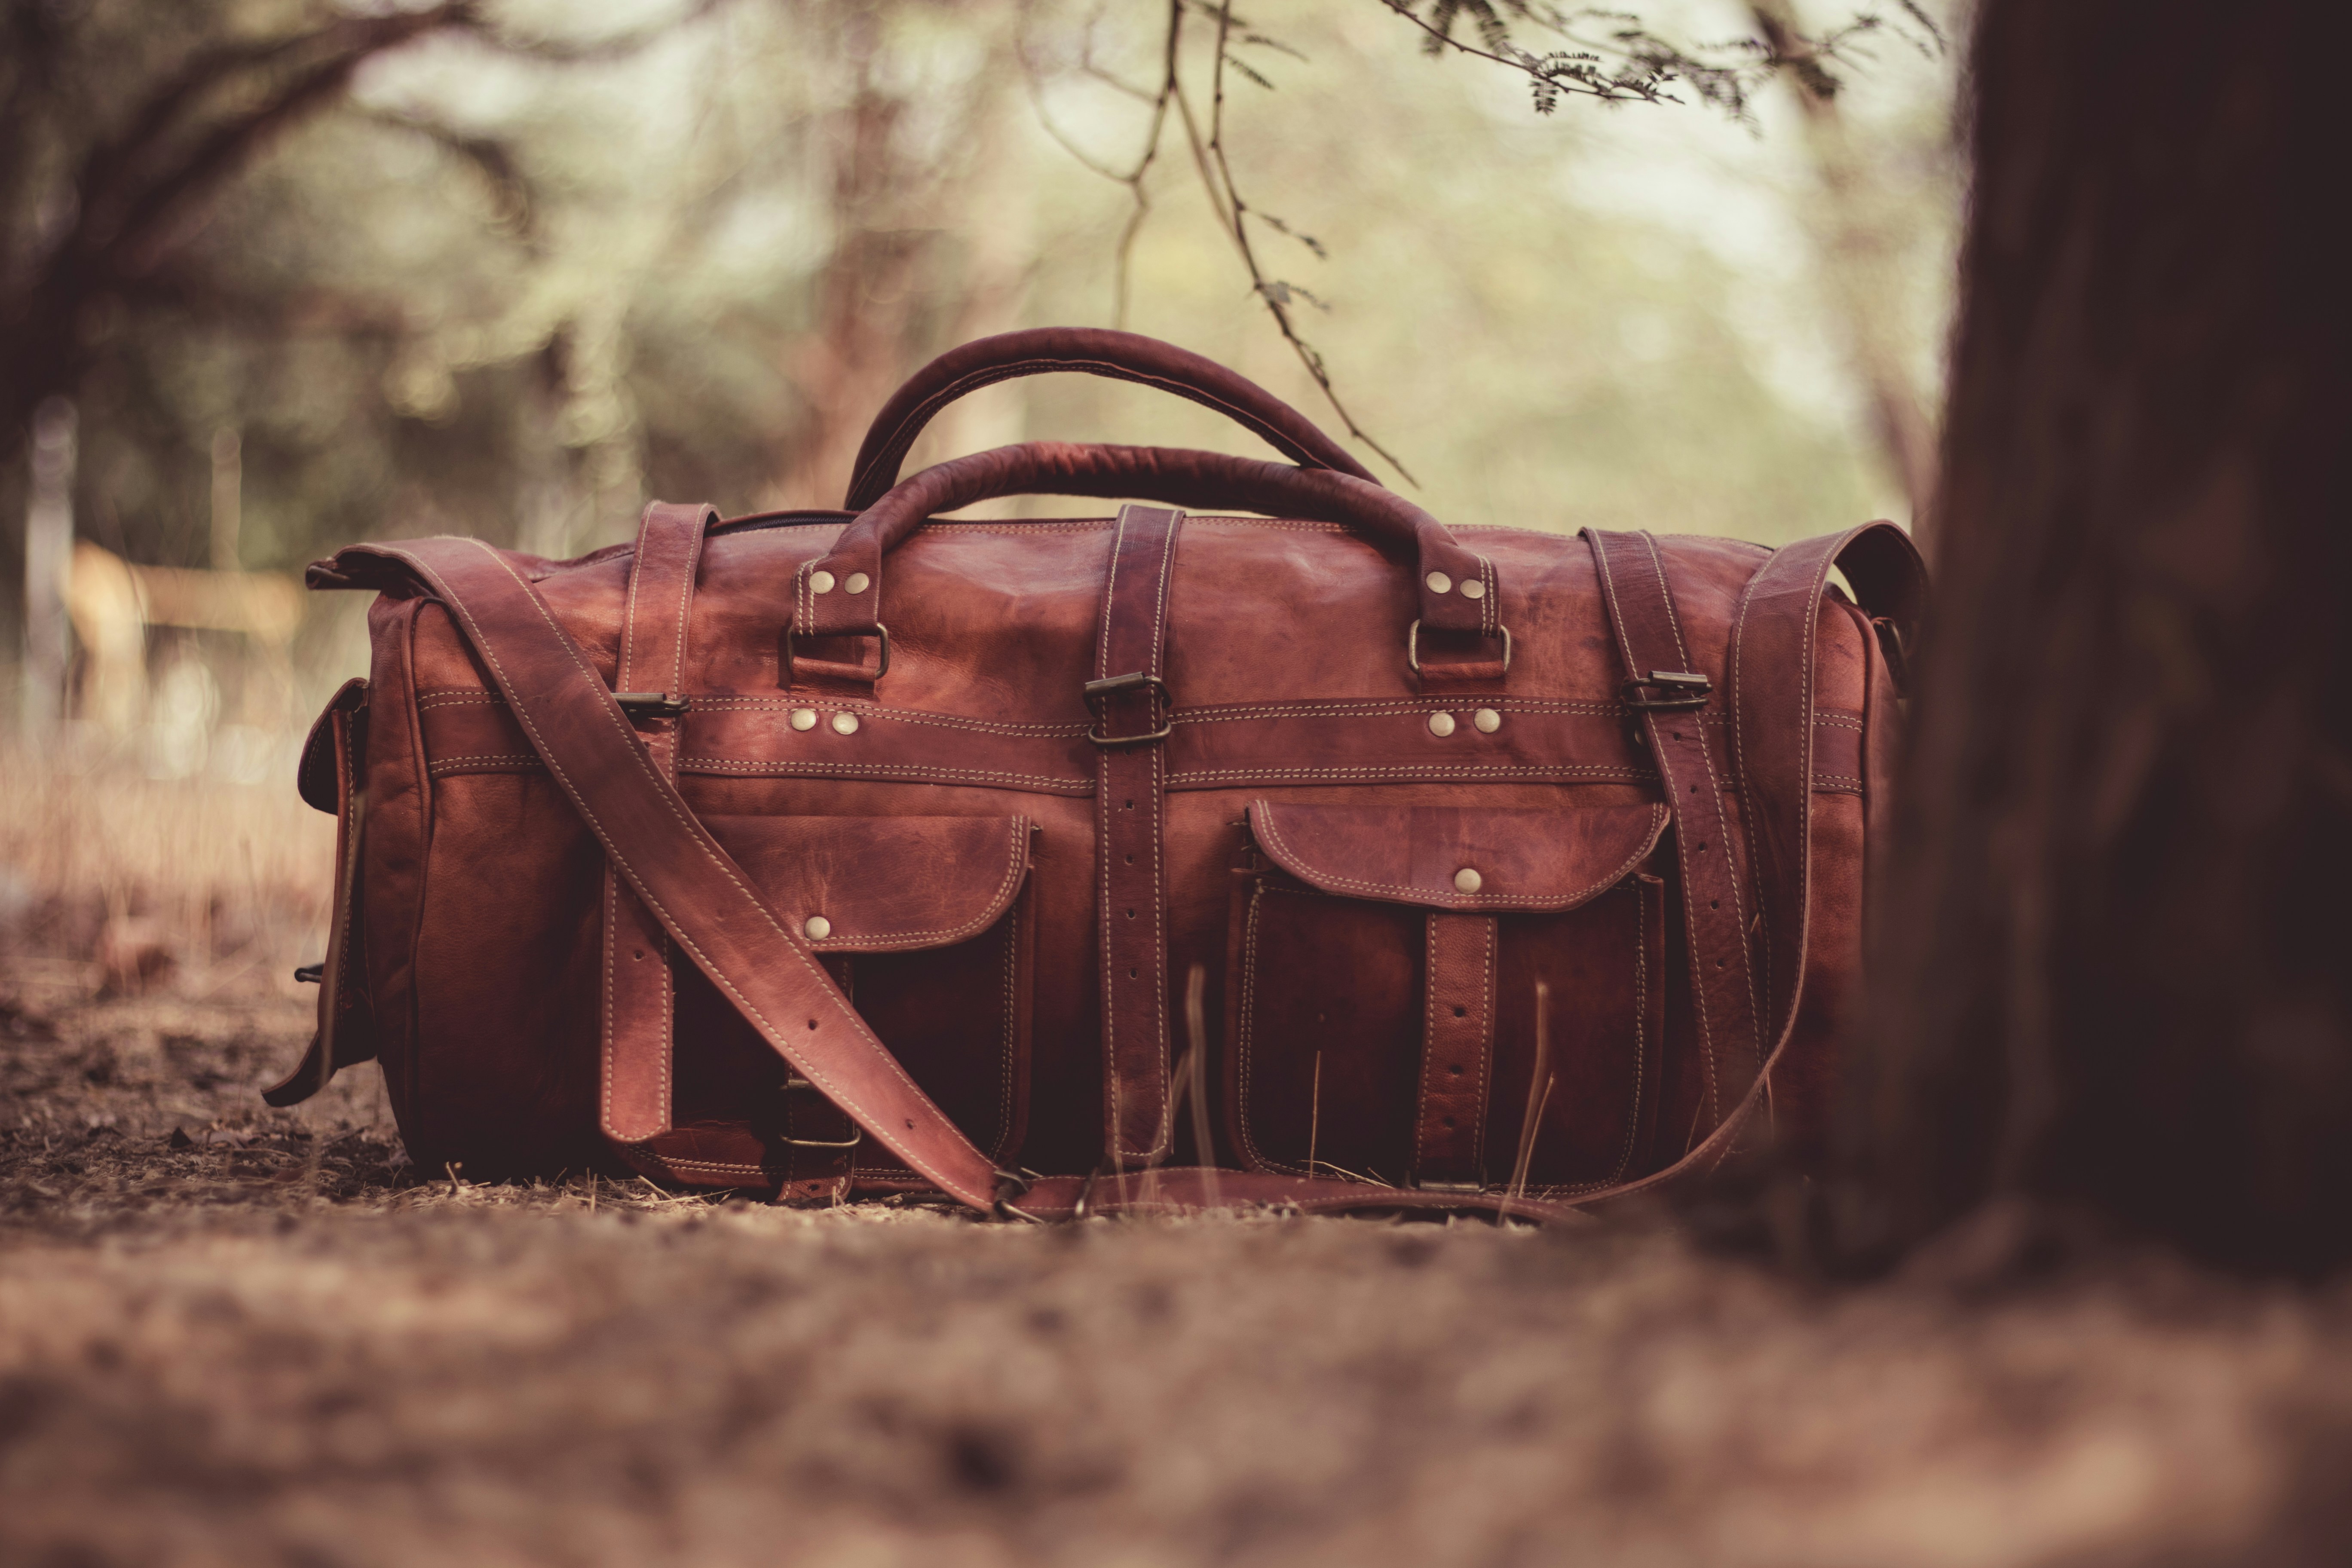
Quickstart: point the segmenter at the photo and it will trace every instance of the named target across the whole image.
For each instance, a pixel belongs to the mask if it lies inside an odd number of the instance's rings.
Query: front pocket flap
[[[701,820],[788,925],[819,952],[874,952],[942,947],[979,935],[1000,918],[1017,894],[1029,863],[1034,822],[1023,817],[849,817],[709,816]]]
[[[1347,806],[1277,805],[1260,799],[1248,811],[1258,846],[1289,874],[1323,891],[1355,898],[1456,910],[1554,911],[1575,907],[1614,886],[1649,857],[1669,818],[1665,805],[1601,807],[1544,811],[1415,806]]]

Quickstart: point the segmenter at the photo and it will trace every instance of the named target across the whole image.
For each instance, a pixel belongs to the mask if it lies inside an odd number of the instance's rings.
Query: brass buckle
[[[689,700],[681,694],[667,692],[615,692],[614,700],[631,719],[680,717],[689,710]]]
[[[1086,738],[1099,748],[1117,748],[1162,741],[1172,732],[1173,697],[1164,679],[1155,675],[1141,671],[1087,682],[1082,688],[1085,703],[1092,713],[1097,698],[1147,687],[1155,690],[1160,700],[1169,706],[1169,718],[1158,731],[1133,736],[1106,736],[1091,729]]]
[[[1418,633],[1422,621],[1416,617],[1409,626],[1407,644],[1408,666],[1415,675],[1421,674],[1423,667],[1417,657],[1417,644]],[[1512,635],[1507,626],[1497,626],[1503,645],[1503,671],[1507,675],[1513,657]]]
[[[1681,671],[1652,670],[1645,679],[1638,677],[1626,681],[1621,689],[1621,704],[1633,711],[1652,711],[1690,710],[1705,707],[1712,692],[1711,681],[1702,674]],[[1650,689],[1661,693],[1655,696],[1643,695]]]
[[[878,663],[872,679],[877,682],[888,672],[891,661],[891,639],[886,625],[877,622],[874,630],[879,640]],[[783,685],[788,689],[793,685],[794,663],[793,643],[798,632],[788,626],[782,637]],[[863,636],[858,633],[825,634],[825,635]]]
[[[781,1134],[777,1135],[776,1142],[791,1147],[824,1150],[845,1150],[856,1148],[863,1142],[865,1129],[853,1122],[853,1137],[843,1141],[825,1141],[799,1139]],[[806,1079],[788,1076],[782,1087],[783,1092],[808,1091],[815,1092],[815,1086]]]

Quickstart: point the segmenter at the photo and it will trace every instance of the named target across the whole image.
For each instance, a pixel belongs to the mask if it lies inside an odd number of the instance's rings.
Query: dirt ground
[[[0,1563],[415,1563],[1186,1564],[2149,1564],[2340,1563],[2352,1451],[2352,1292],[2226,1284],[2156,1260],[2115,1261],[1988,1296],[1913,1278],[1856,1289],[1810,1287],[1654,1229],[1564,1232],[1262,1216],[1026,1228],[904,1205],[797,1210],[592,1184],[482,1187],[404,1167],[369,1068],[297,1112],[265,1111],[253,1094],[300,1045],[305,1000],[268,977],[108,995],[97,965],[20,957],[0,977]]]

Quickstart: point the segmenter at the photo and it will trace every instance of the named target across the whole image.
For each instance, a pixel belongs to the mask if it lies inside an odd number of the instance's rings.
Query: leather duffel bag
[[[337,694],[304,751],[302,794],[341,822],[334,918],[310,1054],[268,1098],[291,1104],[347,1063],[377,1058],[411,1158],[482,1176],[604,1169],[802,1197],[932,1188],[980,1207],[1038,1217],[1241,1201],[1313,1208],[1497,1208],[1559,1215],[1770,1145],[1799,1164],[1819,1153],[1861,975],[1865,883],[1885,836],[1905,648],[1925,600],[1924,569],[1905,532],[1881,522],[1775,550],[1720,538],[1439,523],[1267,392],[1194,354],[1120,332],[1048,329],[978,341],[933,362],[881,411],[843,510],[720,518],[707,506],[652,505],[635,542],[556,563],[455,537],[351,546],[309,571],[313,588],[373,588],[371,675]],[[897,478],[914,435],[950,401],[992,381],[1061,370],[1141,382],[1223,412],[1293,459],[1288,465],[1187,450],[1030,443]],[[985,499],[1034,493],[1123,500],[1111,518],[956,521],[939,515]]]

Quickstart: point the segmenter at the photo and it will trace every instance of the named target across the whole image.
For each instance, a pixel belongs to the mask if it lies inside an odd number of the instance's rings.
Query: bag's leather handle
[[[1392,492],[1350,475],[1194,450],[1040,442],[1008,447],[941,463],[900,483],[848,525],[827,554],[804,565],[794,579],[793,634],[803,637],[875,636],[882,615],[882,558],[935,514],[991,498],[1024,494],[1058,494],[1162,501],[1199,511],[1229,509],[1350,524],[1386,542],[1415,552],[1422,633],[1451,631],[1494,637],[1498,632],[1496,577],[1492,562],[1465,547],[1433,516]]]
[[[938,357],[910,377],[877,415],[858,453],[845,506],[863,511],[896,485],[904,458],[921,430],[947,406],[972,391],[1003,381],[1044,374],[1077,373],[1135,383],[1188,399],[1228,416],[1303,467],[1328,468],[1373,483],[1370,472],[1312,422],[1266,390],[1198,353],[1139,334],[1098,329],[1060,327],[1019,331],[975,340]]]

